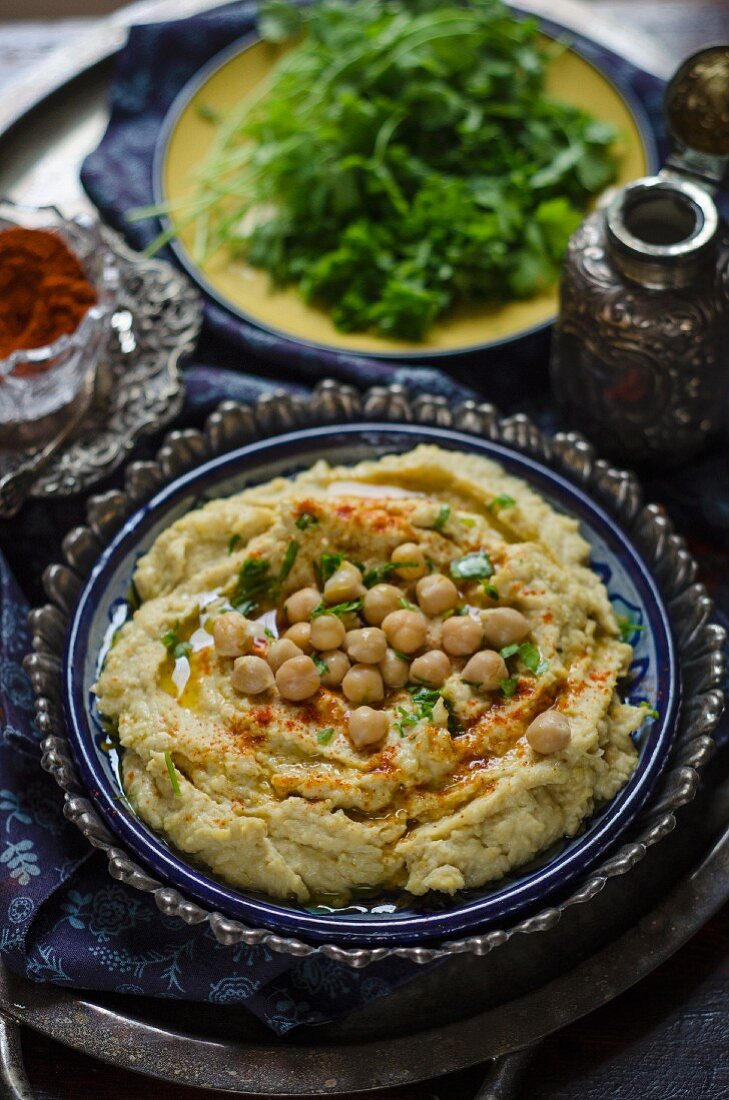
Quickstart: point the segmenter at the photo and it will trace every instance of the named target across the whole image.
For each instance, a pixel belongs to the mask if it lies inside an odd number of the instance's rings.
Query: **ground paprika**
[[[5,358],[15,351],[36,348],[53,342],[61,336],[75,331],[84,315],[97,300],[96,291],[85,275],[82,265],[59,234],[53,231],[11,227],[0,232],[0,358]]]

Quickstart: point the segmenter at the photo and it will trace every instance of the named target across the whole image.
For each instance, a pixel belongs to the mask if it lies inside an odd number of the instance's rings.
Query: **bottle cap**
[[[684,61],[669,82],[664,101],[664,114],[672,148],[664,171],[694,178],[700,183],[711,188],[729,187],[729,45],[718,45],[703,49]]]

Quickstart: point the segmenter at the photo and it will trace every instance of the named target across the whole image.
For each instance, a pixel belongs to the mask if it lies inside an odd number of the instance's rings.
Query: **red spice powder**
[[[97,300],[95,289],[85,276],[81,263],[56,232],[14,227],[0,231],[0,358],[5,358],[15,351],[36,348],[51,343],[63,335],[73,333],[88,310]]]

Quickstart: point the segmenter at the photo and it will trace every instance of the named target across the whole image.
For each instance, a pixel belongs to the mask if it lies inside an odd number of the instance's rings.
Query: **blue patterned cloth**
[[[77,987],[245,1006],[280,1035],[301,1024],[321,1024],[416,977],[420,969],[403,961],[386,962],[358,972],[318,957],[296,961],[260,948],[222,948],[205,926],[190,927],[161,915],[149,898],[111,880],[104,855],[94,851],[62,816],[60,790],[39,768],[38,735],[33,725],[31,689],[20,664],[30,644],[25,622],[28,604],[43,602],[40,579],[44,566],[60,557],[60,540],[72,524],[84,521],[83,501],[29,503],[18,520],[0,523],[0,956],[12,969],[33,979]],[[156,230],[153,224],[126,225],[122,212],[151,200],[151,158],[159,126],[176,93],[201,64],[252,28],[253,8],[237,3],[188,20],[134,28],[118,63],[112,98],[112,120],[103,142],[84,164],[83,183],[106,218],[137,248],[147,243]],[[543,353],[526,366],[511,355],[487,375],[470,368],[465,383],[439,371],[423,368],[400,368],[356,358],[335,356],[290,359],[285,348],[207,302],[205,334],[187,374],[187,400],[178,425],[197,425],[222,398],[250,399],[278,384],[300,389],[323,375],[367,385],[398,380],[411,389],[441,393],[453,400],[476,392],[508,409],[525,408],[546,428],[554,427]],[[668,503],[682,528],[696,532],[702,564],[716,577],[715,596],[728,610],[729,486],[725,450],[719,450],[670,478],[650,485],[650,495]],[[579,45],[640,98],[658,128],[660,124],[661,83],[590,43]],[[152,453],[158,439],[138,446],[136,458]],[[119,485],[120,474],[99,489]]]

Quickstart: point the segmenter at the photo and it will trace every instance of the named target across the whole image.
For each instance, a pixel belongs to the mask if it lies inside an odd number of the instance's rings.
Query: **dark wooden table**
[[[543,1042],[535,1057],[522,1095],[529,1100],[729,1100],[729,910],[728,906],[666,964],[612,1003]],[[210,1100],[219,1094],[162,1084],[101,1064],[28,1032],[23,1036],[26,1066],[38,1100],[140,1100]],[[706,44],[729,40],[729,0],[581,0],[601,15],[649,34],[676,62]],[[87,23],[66,21],[56,24],[0,24],[0,85],[26,66],[39,63],[44,52],[54,45],[70,43]],[[469,1071],[420,1086],[370,1094],[374,1100],[471,1100],[483,1073]]]

